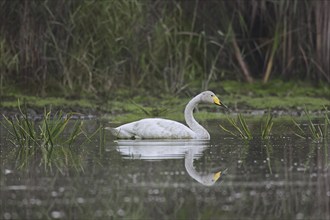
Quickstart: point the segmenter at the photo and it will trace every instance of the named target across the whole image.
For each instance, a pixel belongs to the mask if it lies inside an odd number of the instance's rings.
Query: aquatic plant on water
[[[219,125],[222,130],[231,135],[239,138],[249,140],[253,139],[252,131],[251,130],[248,126],[246,120],[242,114],[238,114],[236,119],[232,118],[229,116],[227,116],[227,120],[232,127],[232,129],[226,128],[222,125],[221,124]],[[261,128],[260,135],[261,139],[268,139],[270,136],[273,125],[273,116],[269,113],[267,116],[265,121],[261,121]]]
[[[76,152],[77,151],[76,147],[79,140],[79,146],[81,146],[97,133],[99,129],[96,130],[93,134],[89,135],[83,130],[83,120],[76,120],[73,122],[72,117],[76,114],[74,113],[64,114],[62,111],[58,112],[51,116],[51,111],[44,111],[43,117],[40,123],[36,123],[35,121],[28,117],[27,113],[23,112],[19,105],[20,116],[8,117],[3,115],[4,119],[1,123],[7,131],[9,135],[8,141],[9,140],[13,147],[12,153],[17,163],[17,167],[20,168],[26,167],[29,163],[39,163],[39,165],[43,165],[46,170],[51,170],[54,166],[60,170],[68,166],[73,166],[82,171],[82,167],[80,162],[82,155]]]
[[[226,132],[231,135],[243,139],[251,140],[253,138],[252,135],[252,134],[248,126],[247,125],[245,118],[241,115],[243,114],[238,114],[236,120],[235,119],[228,116],[227,115],[227,120],[232,126],[234,131],[230,130],[231,129],[226,128],[220,124],[219,126]]]
[[[294,131],[294,134],[299,137],[303,139],[311,139],[315,142],[320,142],[324,140],[328,137],[328,128],[330,124],[329,113],[328,109],[324,106],[324,120],[323,124],[317,124],[313,122],[310,114],[306,108],[305,108],[304,112],[307,118],[307,120],[308,130],[306,131],[304,130],[302,125],[298,123],[293,119],[291,119],[298,131]]]
[[[273,120],[272,122],[273,117],[270,113],[270,110],[267,116],[265,121],[261,123],[261,138],[264,139],[269,139],[273,125]]]

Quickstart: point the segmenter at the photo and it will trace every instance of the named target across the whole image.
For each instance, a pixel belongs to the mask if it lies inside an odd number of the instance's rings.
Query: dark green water
[[[5,132],[1,129],[0,219],[170,219],[330,219],[330,191],[329,140],[317,143],[300,139],[290,133],[290,128],[282,125],[269,140],[261,140],[257,138],[251,141],[244,141],[230,137],[222,132],[215,123],[205,124],[211,135],[210,142],[192,141],[115,141],[107,135],[103,143],[98,137],[76,152],[77,160],[67,167],[53,166],[52,170],[45,171],[44,166],[40,165],[38,156],[31,158],[34,162],[21,169],[16,169],[17,163],[10,153],[13,147],[6,138]],[[216,171],[226,169],[226,173],[216,182],[209,181],[208,176]],[[86,123],[92,128],[97,125],[94,120]]]

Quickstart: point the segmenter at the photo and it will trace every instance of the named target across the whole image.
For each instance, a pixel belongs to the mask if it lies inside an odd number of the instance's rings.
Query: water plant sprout
[[[220,128],[230,135],[243,139],[249,140],[253,139],[252,131],[251,130],[248,126],[246,120],[242,114],[238,114],[236,119],[226,116],[227,120],[229,123],[233,128],[232,130],[229,129],[220,124]],[[260,135],[261,139],[267,139],[270,137],[272,128],[273,126],[273,117],[270,113],[270,110],[268,114],[265,121],[261,123],[261,128]]]
[[[298,131],[296,132],[295,130],[294,134],[299,137],[303,139],[311,139],[315,142],[320,142],[328,137],[328,128],[330,124],[329,113],[329,112],[326,106],[324,106],[324,120],[323,124],[317,124],[313,122],[311,116],[309,112],[305,107],[304,112],[307,118],[307,122],[308,130],[306,131],[304,130],[302,125],[298,123],[293,119],[291,119]]]

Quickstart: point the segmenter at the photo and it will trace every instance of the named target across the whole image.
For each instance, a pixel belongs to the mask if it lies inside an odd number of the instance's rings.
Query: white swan
[[[107,127],[106,129],[110,130],[115,137],[122,139],[134,138],[141,139],[210,139],[210,136],[207,130],[203,127],[194,119],[193,114],[193,109],[200,103],[210,103],[226,107],[213,92],[209,91],[204,91],[190,100],[185,109],[184,113],[185,121],[189,127],[188,127],[181,123],[172,120],[157,118],[152,118],[144,119],[126,124],[120,126],[116,128],[111,128]]]

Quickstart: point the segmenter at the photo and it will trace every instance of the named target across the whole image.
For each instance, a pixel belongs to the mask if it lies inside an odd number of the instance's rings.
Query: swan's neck
[[[185,120],[187,124],[191,129],[191,130],[195,132],[197,136],[197,138],[206,139],[210,139],[210,136],[207,130],[198,123],[193,116],[193,111],[196,106],[200,103],[200,98],[201,97],[197,96],[193,98],[187,105],[184,112]]]

